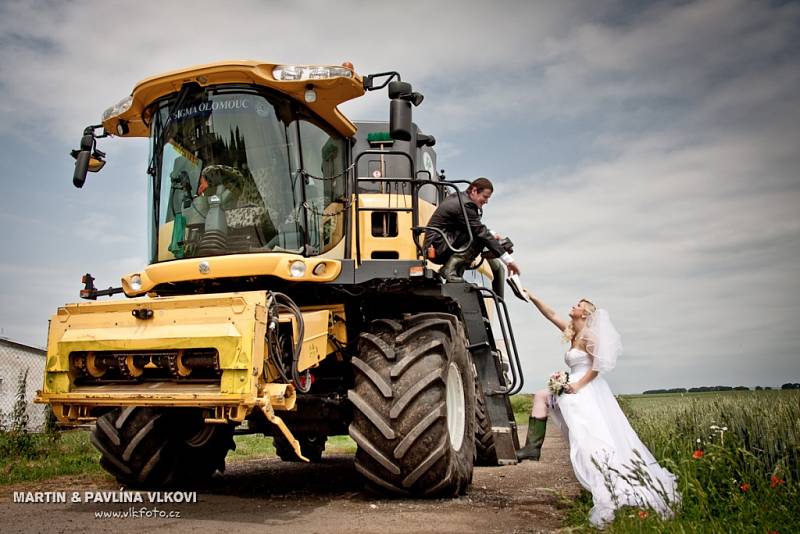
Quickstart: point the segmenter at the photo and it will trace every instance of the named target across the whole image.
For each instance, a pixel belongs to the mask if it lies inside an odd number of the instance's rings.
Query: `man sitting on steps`
[[[465,251],[454,253],[447,245],[442,235],[438,232],[430,230],[425,233],[425,248],[428,260],[443,266],[439,273],[449,282],[462,282],[464,272],[484,249],[488,249],[493,258],[487,260],[493,272],[493,291],[502,298],[505,274],[502,264],[505,264],[512,274],[519,274],[519,269],[510,253],[506,251],[500,242],[498,235],[490,230],[481,222],[482,208],[489,200],[493,192],[493,184],[486,178],[481,177],[473,181],[465,191],[451,194],[441,202],[431,217],[428,226],[441,230],[455,249],[463,248],[469,241],[469,236],[460,205],[464,205],[473,239],[471,244]],[[457,196],[461,195],[461,204]]]

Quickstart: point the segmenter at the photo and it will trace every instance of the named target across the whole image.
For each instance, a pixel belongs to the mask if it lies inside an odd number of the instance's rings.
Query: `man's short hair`
[[[492,182],[488,179],[484,177],[480,177],[471,182],[467,190],[475,189],[477,192],[481,192],[483,190],[488,189],[493,192],[493,186]]]

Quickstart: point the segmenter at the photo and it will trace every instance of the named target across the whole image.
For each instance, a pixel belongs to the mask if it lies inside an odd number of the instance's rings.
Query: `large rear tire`
[[[212,425],[204,423],[202,413],[198,410],[158,409],[138,407],[125,407],[112,410],[99,418],[90,439],[92,443],[101,453],[100,465],[122,484],[133,487],[164,487],[204,482],[217,471],[224,471],[227,451],[236,448],[233,439],[233,425]]]
[[[423,313],[407,316],[401,321],[375,319],[359,341],[359,356],[351,360],[356,374],[354,387],[348,395],[354,409],[354,418],[348,432],[358,445],[355,466],[370,488],[383,493],[425,496],[453,496],[465,493],[472,478],[474,450],[475,389],[473,367],[467,351],[463,328],[455,316],[441,313]]]

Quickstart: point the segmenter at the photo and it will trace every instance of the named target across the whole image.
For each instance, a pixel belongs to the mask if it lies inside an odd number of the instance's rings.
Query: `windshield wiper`
[[[159,170],[161,166],[163,148],[166,142],[166,135],[167,129],[171,124],[175,117],[175,113],[183,103],[194,84],[184,84],[173,105],[169,106],[167,118],[163,125],[160,125],[160,112],[156,109],[155,116],[156,123],[155,126],[156,136],[153,143],[153,148],[147,172],[153,179],[154,202],[153,211],[153,219],[154,228],[158,227],[160,208],[160,193],[161,183]]]
[[[160,164],[163,148],[166,142],[166,134],[167,130],[171,125],[175,118],[175,111],[180,108],[190,91],[196,85],[187,83],[183,85],[177,98],[173,104],[168,109],[167,119],[159,129],[157,122],[156,127],[157,136],[154,140],[153,151],[147,173],[155,179],[157,171],[157,168]],[[156,113],[156,116],[160,118],[160,114]]]

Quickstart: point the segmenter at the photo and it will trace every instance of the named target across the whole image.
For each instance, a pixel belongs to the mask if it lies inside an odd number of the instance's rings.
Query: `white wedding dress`
[[[551,416],[569,443],[571,461],[576,478],[584,488],[591,492],[594,504],[589,519],[593,525],[601,527],[613,520],[616,508],[627,505],[653,509],[663,517],[670,517],[680,501],[675,475],[660,466],[630,425],[602,375],[598,375],[575,394],[565,394],[551,397]],[[592,366],[591,357],[584,351],[573,348],[565,354],[565,361],[570,368],[570,383],[577,382]]]

